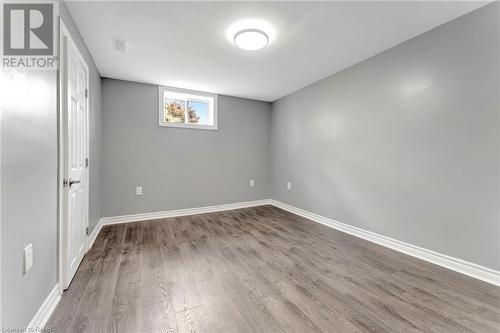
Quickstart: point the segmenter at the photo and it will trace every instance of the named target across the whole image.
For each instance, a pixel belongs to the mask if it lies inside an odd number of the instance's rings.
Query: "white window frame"
[[[218,130],[218,95],[216,94],[191,90],[176,88],[163,86],[159,86],[159,126],[164,127],[171,127],[193,129]],[[164,118],[164,104],[165,92],[172,96],[172,99],[184,100],[186,104],[186,108],[185,123],[174,123],[166,122]],[[213,116],[213,125],[204,125],[188,123],[187,109],[188,101],[208,102],[209,106],[207,117],[211,118]]]

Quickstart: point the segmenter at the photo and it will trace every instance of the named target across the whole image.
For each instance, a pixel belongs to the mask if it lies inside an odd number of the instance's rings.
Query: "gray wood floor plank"
[[[141,328],[142,308],[142,289],[141,291],[142,280],[141,261],[142,263],[141,252],[142,230],[140,222],[128,224],[121,256],[117,280],[113,297],[112,305],[108,321],[108,332],[114,332],[118,333],[125,332],[136,332]]]
[[[215,333],[224,332],[231,332],[238,333],[251,332],[245,321],[232,302],[225,302],[221,303],[217,302],[212,302],[212,303],[177,313],[177,321],[179,324],[179,332],[211,332]]]
[[[94,245],[87,253],[72,281],[69,289],[65,291],[65,297],[62,298],[49,322],[56,332],[67,332],[71,329],[73,322],[81,304],[85,291],[95,272],[98,271],[102,262],[102,255],[108,239],[112,230],[112,227],[104,227],[96,238]]]
[[[65,293],[65,297],[63,297],[56,308],[49,324],[53,327],[54,331],[59,332],[68,332],[73,324],[73,322],[81,303],[87,286],[92,277],[95,272],[95,269],[89,269],[83,270],[79,269],[76,274],[74,279],[71,284],[69,289]],[[96,262],[96,270],[100,264]]]
[[[170,298],[170,295],[167,284],[168,284],[167,277],[160,246],[159,235],[156,230],[156,224],[152,222],[143,223],[142,230],[143,234],[146,235],[146,241],[143,240],[142,245],[141,257],[142,271],[141,292],[142,290],[142,300],[143,306],[165,301]]]
[[[113,228],[103,252],[103,257],[101,263],[89,282],[84,294],[81,304],[72,325],[71,332],[90,332],[94,333],[107,331],[107,324],[112,305],[115,287],[117,282],[120,263],[121,253],[127,227],[123,224]]]
[[[233,303],[236,307],[252,332],[286,332],[285,328],[281,327],[280,323],[276,319],[274,315],[270,312],[260,295],[251,292],[238,295],[232,298]]]
[[[140,332],[145,332],[149,333],[151,332],[168,333],[179,332],[176,318],[170,302],[160,302],[158,303],[150,304],[142,307],[142,312],[143,316],[142,319],[142,323]]]
[[[142,250],[142,293],[143,311],[144,315],[140,331],[151,332],[157,331],[162,332],[173,332],[177,331],[177,322],[175,316],[175,311],[170,290],[167,270],[162,252],[162,246],[170,246],[174,241],[171,237],[172,233],[168,225],[157,220],[158,221],[151,221],[146,227],[151,233],[148,237],[149,241],[143,243]]]
[[[196,288],[190,269],[183,258],[179,246],[183,243],[189,241],[189,235],[183,225],[185,220],[176,218],[169,225],[172,229],[174,235],[179,235],[179,239],[175,238],[177,244],[173,244],[165,247],[161,247],[161,252],[163,260],[163,267],[166,272],[166,281],[175,313],[190,309],[203,305],[201,298]]]

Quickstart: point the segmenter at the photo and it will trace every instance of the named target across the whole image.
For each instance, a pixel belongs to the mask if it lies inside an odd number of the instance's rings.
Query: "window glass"
[[[186,106],[185,101],[181,100],[177,100],[169,99],[165,98],[164,107],[164,121],[168,123],[185,123],[185,114]]]
[[[203,125],[207,125],[209,124],[207,120],[208,120],[207,116],[208,110],[208,103],[199,101],[188,101],[188,122]]]

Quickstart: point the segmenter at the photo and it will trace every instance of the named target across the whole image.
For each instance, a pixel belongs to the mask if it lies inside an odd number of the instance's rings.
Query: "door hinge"
[[[85,161],[85,167],[88,168],[89,164],[89,158],[86,158]]]
[[[85,89],[85,97],[88,98],[88,89]]]
[[[85,231],[87,237],[89,234],[89,227],[88,228],[87,226]]]

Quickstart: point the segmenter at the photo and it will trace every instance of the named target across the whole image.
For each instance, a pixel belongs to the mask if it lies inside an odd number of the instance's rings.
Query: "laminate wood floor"
[[[85,257],[70,287],[64,294],[48,324],[56,332],[314,332],[500,332],[500,288],[482,282],[343,233],[271,206],[261,206],[230,211],[107,226],[102,229],[95,243]]]

